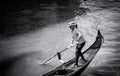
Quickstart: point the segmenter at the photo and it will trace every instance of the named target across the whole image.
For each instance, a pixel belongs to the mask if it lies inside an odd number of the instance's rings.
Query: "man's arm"
[[[72,41],[72,45],[74,41],[74,40],[73,38]]]
[[[67,47],[70,48],[72,46],[74,46],[73,41],[74,43],[74,39],[72,39],[72,43]]]

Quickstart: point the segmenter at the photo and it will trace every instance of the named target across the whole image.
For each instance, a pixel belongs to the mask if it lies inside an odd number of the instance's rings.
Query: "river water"
[[[48,5],[45,4],[41,5],[42,9],[26,9],[9,13],[10,15],[4,17],[3,20],[7,19],[8,23],[5,24],[12,25],[7,27],[6,30],[11,29],[3,34],[5,34],[5,35],[0,41],[0,48],[1,52],[0,53],[1,57],[0,58],[1,64],[0,68],[1,72],[0,75],[3,76],[40,76],[53,69],[61,64],[57,58],[57,57],[53,58],[52,60],[48,62],[44,66],[42,63],[49,58],[54,55],[58,51],[60,51],[65,48],[69,46],[71,42],[71,38],[70,31],[68,27],[68,23],[73,20],[78,23],[79,27],[79,28],[84,34],[87,43],[83,50],[83,51],[91,45],[94,41],[97,33],[96,28],[101,30],[101,32],[103,35],[105,39],[105,41],[101,48],[93,60],[83,73],[82,76],[120,76],[120,67],[119,62],[120,64],[119,44],[120,46],[119,39],[119,31],[120,31],[119,27],[120,11],[118,6],[116,7],[109,8],[89,7],[91,11],[92,12],[87,12],[86,15],[80,16],[76,16],[73,12],[73,10],[69,10],[64,6],[58,6],[55,2],[54,4]],[[75,48],[73,47],[66,51],[62,54],[62,60],[67,61],[74,57]],[[12,27],[14,26],[14,28],[10,28],[12,26]]]

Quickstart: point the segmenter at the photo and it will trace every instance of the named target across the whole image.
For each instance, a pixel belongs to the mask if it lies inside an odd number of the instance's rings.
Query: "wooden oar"
[[[70,46],[62,50],[50,58],[44,62],[42,63],[44,64],[51,60],[53,58],[58,55],[58,53],[64,52],[66,50],[72,47],[75,45],[77,44],[75,44],[72,46]]]

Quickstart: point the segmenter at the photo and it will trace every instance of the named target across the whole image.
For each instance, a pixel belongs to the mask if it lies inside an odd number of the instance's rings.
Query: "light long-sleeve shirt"
[[[79,44],[83,43],[84,41],[85,43],[85,39],[84,38],[78,29],[75,29],[71,32],[73,40],[77,42]]]

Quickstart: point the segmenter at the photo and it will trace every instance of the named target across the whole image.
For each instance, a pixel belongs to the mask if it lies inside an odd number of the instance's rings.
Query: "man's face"
[[[73,30],[77,27],[75,26],[70,26],[70,29]]]

